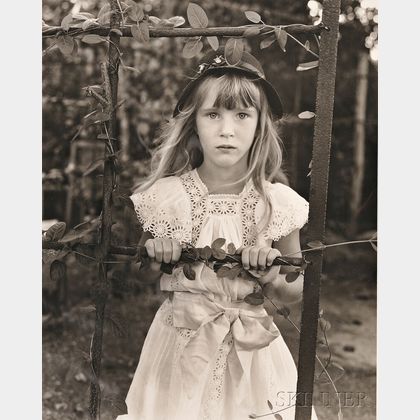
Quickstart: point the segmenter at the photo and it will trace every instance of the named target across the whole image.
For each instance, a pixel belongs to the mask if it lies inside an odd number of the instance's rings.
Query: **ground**
[[[369,245],[362,244],[328,250],[325,255],[320,305],[324,312],[324,316],[331,324],[327,336],[332,354],[332,360],[344,368],[345,372],[336,382],[343,410],[343,418],[350,420],[376,420],[376,254]],[[86,360],[94,323],[94,314],[88,292],[90,287],[90,270],[76,267],[69,259],[69,303],[61,316],[44,315],[43,348],[43,420],[68,420],[88,418],[89,384],[89,366]],[[101,420],[113,420],[124,408],[123,402],[135,370],[143,341],[153,317],[163,298],[162,293],[155,293],[152,287],[146,287],[139,293],[125,293],[111,297],[107,308],[121,316],[113,323],[108,322],[104,332],[101,384],[103,389]],[[331,385],[318,379],[315,383],[315,406],[319,420],[337,420],[337,399]],[[276,314],[275,319],[293,355],[297,361],[299,335],[285,319]],[[291,319],[299,326],[299,305],[291,308]],[[319,355],[324,361],[327,354],[324,346],[319,346]],[[331,374],[334,379],[341,371],[332,367]],[[49,281],[44,280],[44,287],[52,287]],[[125,335],[117,334],[125,329]]]

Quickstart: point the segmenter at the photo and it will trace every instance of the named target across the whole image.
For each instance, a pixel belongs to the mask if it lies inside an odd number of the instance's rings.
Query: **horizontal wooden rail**
[[[109,254],[113,255],[134,256],[138,255],[139,249],[145,249],[145,246],[118,246],[110,245]],[[302,258],[286,257],[278,257],[274,260],[273,264],[278,265],[289,265],[298,267],[302,265],[304,261]],[[47,241],[43,241],[42,245],[42,249],[62,250],[68,247],[70,252],[73,250],[66,244],[68,243]],[[225,261],[234,263],[238,261],[230,257],[230,255],[227,255]],[[95,244],[83,244],[84,246],[88,246],[92,248],[92,250],[99,245]],[[210,261],[217,259],[209,258]]]
[[[248,25],[234,27],[220,27],[198,28],[159,28],[149,27],[150,37],[154,38],[167,37],[171,38],[178,37],[213,36],[242,36],[245,30],[251,27],[261,28],[261,34],[272,31],[272,28],[260,24]],[[89,28],[85,30],[75,27],[70,26],[69,31],[64,31],[62,27],[58,26],[52,26],[43,30],[42,34],[43,38],[53,37],[59,34],[64,34],[72,36],[80,35],[93,34],[104,36],[108,36],[111,30],[110,27],[101,26]],[[329,30],[322,23],[318,25],[308,25],[300,24],[280,25],[284,30],[290,34],[318,34],[323,30]],[[132,37],[131,30],[129,25],[118,27],[124,37]]]

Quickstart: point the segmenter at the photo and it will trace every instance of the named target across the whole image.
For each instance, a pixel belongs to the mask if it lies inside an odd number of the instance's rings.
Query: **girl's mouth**
[[[230,145],[220,145],[222,146],[218,146],[217,149],[226,150],[232,150],[236,149],[236,148]]]

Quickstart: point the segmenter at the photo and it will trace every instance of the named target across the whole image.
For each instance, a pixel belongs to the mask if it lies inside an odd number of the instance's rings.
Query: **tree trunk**
[[[354,147],[353,160],[354,158],[353,177],[351,191],[351,198],[350,203],[351,217],[349,229],[349,235],[354,236],[357,232],[358,225],[357,220],[362,201],[364,175],[365,169],[365,132],[366,112],[368,88],[369,59],[368,54],[363,52],[359,54],[358,70],[357,72],[355,109]]]

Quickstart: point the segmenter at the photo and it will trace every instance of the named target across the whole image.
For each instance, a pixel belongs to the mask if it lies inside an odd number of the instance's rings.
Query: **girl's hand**
[[[266,283],[274,281],[279,273],[280,269],[280,265],[276,266],[272,265],[275,258],[281,256],[281,252],[277,249],[269,247],[253,246],[248,247],[240,247],[237,251],[237,253],[241,253],[241,258],[244,269],[249,270],[265,284]]]
[[[149,257],[159,263],[170,263],[174,264],[178,262],[180,258],[182,249],[181,244],[177,241],[173,239],[165,238],[152,238],[154,239],[149,239],[145,242],[145,246]]]

